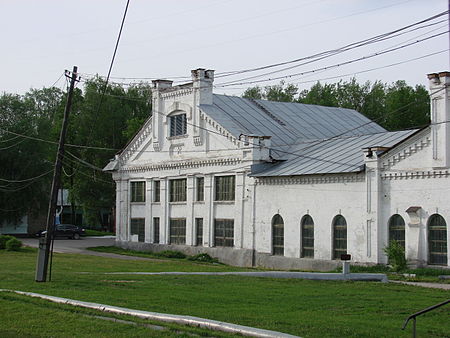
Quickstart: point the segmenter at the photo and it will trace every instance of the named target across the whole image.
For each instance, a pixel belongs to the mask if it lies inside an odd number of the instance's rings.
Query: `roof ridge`
[[[282,120],[277,117],[265,107],[260,103],[256,101],[256,99],[251,98],[247,98],[248,100],[254,104],[265,113],[275,121],[279,124],[283,126],[287,126],[286,125]]]

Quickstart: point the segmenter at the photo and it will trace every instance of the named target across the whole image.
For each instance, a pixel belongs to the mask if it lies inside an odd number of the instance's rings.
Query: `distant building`
[[[192,71],[192,82],[177,86],[166,80],[153,81],[153,112],[140,131],[104,170],[111,172],[117,185],[116,218],[117,246],[156,251],[171,249],[192,254],[206,252],[229,264],[244,266],[262,266],[274,268],[329,269],[337,265],[341,254],[349,253],[354,263],[388,263],[383,249],[392,238],[404,245],[409,262],[419,266],[431,264],[448,266],[450,205],[448,201],[450,189],[450,102],[449,95],[450,73],[429,74],[432,103],[432,124],[424,129],[389,132],[354,110],[292,103],[274,102],[213,94],[214,70],[197,69]]]

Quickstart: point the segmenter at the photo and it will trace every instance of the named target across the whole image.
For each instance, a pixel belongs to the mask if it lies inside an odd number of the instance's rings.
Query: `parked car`
[[[80,237],[85,235],[85,229],[82,228],[74,225],[68,224],[58,224],[60,225],[56,225],[54,234],[56,239],[56,237],[66,237],[72,239],[80,239]],[[45,230],[40,233],[41,236],[45,236],[47,232],[46,230]]]

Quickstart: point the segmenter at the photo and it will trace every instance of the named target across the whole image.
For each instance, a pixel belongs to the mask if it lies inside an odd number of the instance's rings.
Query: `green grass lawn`
[[[364,282],[311,281],[294,279],[279,279],[233,276],[109,275],[106,272],[155,271],[219,271],[244,270],[224,265],[212,264],[201,264],[184,260],[168,260],[130,261],[82,255],[54,254],[52,281],[47,283],[34,283],[35,266],[37,251],[27,248],[19,252],[0,251],[0,288],[28,291],[81,300],[156,312],[189,315],[278,331],[306,337],[407,337],[411,335],[410,326],[406,332],[401,330],[404,319],[412,313],[449,298],[449,291],[422,288],[404,285]],[[0,294],[0,336],[50,336],[49,332],[39,335],[42,320],[50,316],[70,316],[70,330],[79,328],[79,336],[111,336],[107,334],[117,326],[113,336],[138,336],[150,331],[152,335],[179,335],[173,331],[163,333],[146,328],[104,321],[78,314],[43,301],[27,303],[26,297]],[[450,337],[449,307],[447,306],[418,318],[418,336],[437,337]],[[60,333],[53,336],[74,336],[70,333]],[[29,331],[19,331],[25,322]]]

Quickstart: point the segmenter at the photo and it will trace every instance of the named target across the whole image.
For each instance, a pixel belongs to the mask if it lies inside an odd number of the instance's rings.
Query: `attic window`
[[[177,114],[179,115],[174,115],[169,117],[170,125],[170,131],[169,133],[170,137],[184,135],[187,133],[187,125],[186,114]]]

